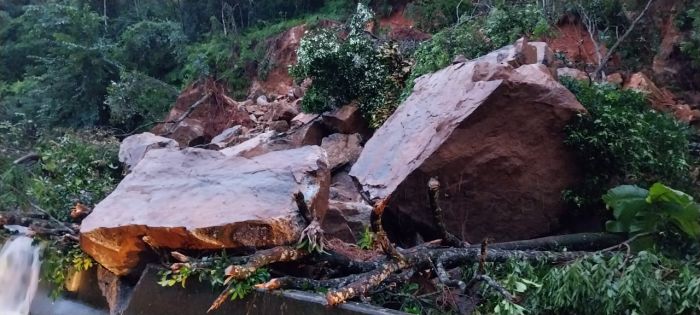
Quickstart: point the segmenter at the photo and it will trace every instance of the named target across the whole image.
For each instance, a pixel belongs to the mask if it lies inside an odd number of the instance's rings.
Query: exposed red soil
[[[265,93],[270,94],[285,95],[293,85],[293,81],[288,72],[289,66],[296,64],[297,57],[296,53],[302,37],[304,36],[306,29],[306,25],[298,25],[272,38],[267,41],[268,51],[268,55],[266,56],[271,64],[271,68],[269,71],[265,80],[255,80],[254,87],[262,89]]]
[[[169,136],[184,146],[189,145],[198,136],[204,136],[202,140],[207,142],[227,128],[237,125],[242,125],[246,127],[253,127],[253,123],[249,118],[247,112],[239,107],[237,102],[227,96],[228,92],[223,84],[210,79],[203,79],[185,88],[178,98],[175,104],[164,120],[166,122],[178,121],[188,110],[193,105],[208,93],[212,95],[195,108],[179,125],[201,125],[203,135],[188,134],[180,134],[172,123],[159,124],[154,127],[152,132],[161,135],[172,133]]]
[[[595,46],[588,31],[579,24],[569,23],[563,23],[556,26],[556,35],[546,40],[552,50],[556,52],[561,52],[565,53],[567,58],[576,63],[593,64],[598,65],[598,58],[595,50]],[[602,43],[600,54],[603,55],[608,51]]]

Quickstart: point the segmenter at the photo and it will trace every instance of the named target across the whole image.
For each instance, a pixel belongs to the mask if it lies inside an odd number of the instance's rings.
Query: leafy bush
[[[103,199],[116,185],[121,176],[119,164],[117,159],[118,141],[103,132],[95,130],[81,133],[68,132],[64,135],[53,139],[48,139],[40,141],[38,152],[41,156],[41,164],[39,172],[30,179],[27,195],[42,208],[58,219],[68,221],[70,208],[78,202],[91,206]]]
[[[121,77],[119,82],[113,82],[108,88],[108,94],[105,102],[108,106],[110,111],[110,121],[112,125],[120,127],[127,131],[139,131],[138,128],[150,123],[162,120],[165,115],[177,98],[179,91],[175,87],[156,79],[135,71],[125,71],[121,73]]]
[[[566,79],[562,81],[577,97],[589,113],[577,115],[567,128],[567,136],[565,143],[571,147],[580,160],[584,173],[584,184],[565,193],[565,198],[573,202],[580,207],[599,206],[600,197],[607,189],[622,184],[636,184],[647,186],[659,181],[686,190],[689,186],[689,135],[687,127],[668,115],[652,110],[644,96],[640,93],[629,90],[620,90],[608,85],[594,85]]]
[[[462,54],[469,59],[475,58],[512,43],[520,37],[526,35],[536,38],[546,35],[550,32],[549,25],[543,11],[538,6],[527,4],[529,5],[497,6],[493,7],[486,15],[479,15],[471,17],[466,17],[458,24],[447,28],[435,34],[432,39],[421,44],[414,54],[415,66],[409,79],[409,83],[419,76],[436,71],[449,65],[455,56]],[[408,89],[413,88],[410,83]]]
[[[119,44],[119,54],[121,62],[131,69],[134,69],[156,78],[170,82],[178,82],[177,74],[179,75],[178,69],[182,60],[186,39],[181,29],[180,25],[174,22],[165,22],[143,21],[130,26],[120,35]]]
[[[43,280],[47,281],[51,288],[51,296],[56,300],[64,290],[64,287],[69,276],[74,273],[88,270],[94,266],[94,262],[91,257],[84,253],[78,244],[66,246],[51,241],[45,249],[42,257],[41,276]]]
[[[457,22],[459,15],[472,11],[472,3],[459,0],[419,0],[409,3],[406,7],[405,14],[415,22],[415,26],[422,30],[429,32],[434,32]]]
[[[32,146],[36,140],[36,126],[33,122],[22,119],[18,122],[4,121],[0,121],[0,211],[7,211],[20,209],[27,205],[27,198],[25,192],[30,183],[31,169],[18,165],[13,164],[14,159],[18,158],[30,151]]]
[[[690,195],[670,188],[660,183],[656,183],[648,190],[631,185],[624,185],[611,189],[603,198],[608,207],[612,208],[614,219],[606,222],[606,228],[609,232],[618,233],[625,233],[633,236],[636,240],[632,245],[638,248],[649,248],[653,246],[662,250],[678,254],[688,249],[684,244],[696,244],[700,234],[700,207]]]
[[[10,82],[20,80],[27,69],[41,61],[35,57],[47,57],[61,42],[80,43],[95,43],[101,34],[101,18],[84,6],[72,6],[50,3],[42,5],[24,6],[22,15],[10,21],[9,25],[0,31],[0,61],[0,79]]]
[[[297,81],[310,77],[313,82],[302,102],[302,110],[317,113],[335,108],[356,100],[365,118],[375,127],[380,125],[397,104],[397,96],[409,70],[410,66],[400,53],[397,46],[391,43],[376,47],[374,43],[363,31],[365,24],[373,18],[373,12],[360,3],[356,13],[349,22],[347,38],[342,38],[336,30],[324,29],[305,37],[301,42],[297,53],[299,62],[289,71]]]
[[[106,123],[109,115],[103,103],[107,85],[116,77],[118,66],[110,57],[112,47],[102,37],[101,17],[82,6],[76,7],[52,4],[37,6],[31,6],[26,9],[23,15],[13,21],[0,35],[3,42],[0,53],[3,67],[0,71],[11,82],[7,100],[2,100],[3,106],[15,111],[26,113],[44,125],[80,127]]]
[[[687,36],[681,44],[680,48],[683,53],[690,57],[696,67],[700,68],[700,9],[696,6],[685,11],[679,19],[681,30],[687,31]]]
[[[479,314],[570,314],[593,315],[634,314],[695,314],[700,306],[700,268],[691,260],[681,260],[673,259],[651,252],[643,251],[629,256],[623,253],[617,253],[611,256],[603,254],[595,254],[562,266],[531,264],[520,261],[512,261],[506,264],[492,265],[488,266],[492,276],[511,292],[516,293],[521,308],[510,311],[504,310],[503,305],[509,304],[496,292],[487,292],[487,301],[479,307]],[[464,273],[468,278],[473,275],[473,268],[468,268]]]

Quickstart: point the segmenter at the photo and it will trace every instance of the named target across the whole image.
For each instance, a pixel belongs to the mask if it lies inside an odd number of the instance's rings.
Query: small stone
[[[272,121],[268,126],[270,130],[273,130],[277,132],[285,132],[290,129],[289,128],[289,123],[286,121],[282,120],[278,120],[276,121]]]

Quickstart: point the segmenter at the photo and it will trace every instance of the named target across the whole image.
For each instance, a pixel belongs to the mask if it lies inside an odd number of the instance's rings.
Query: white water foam
[[[29,315],[31,303],[36,293],[39,279],[40,261],[40,247],[32,245],[32,239],[25,236],[19,236],[6,242],[0,251],[0,315]]]

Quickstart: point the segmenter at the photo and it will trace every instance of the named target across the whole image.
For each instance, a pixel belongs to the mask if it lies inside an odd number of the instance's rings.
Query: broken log
[[[310,254],[305,250],[287,246],[281,246],[256,252],[254,255],[251,255],[249,261],[244,265],[231,265],[225,269],[225,275],[227,276],[226,283],[230,282],[232,280],[242,280],[247,278],[258,270],[258,269],[273,263],[280,262],[285,262],[298,260]]]

